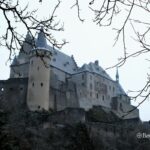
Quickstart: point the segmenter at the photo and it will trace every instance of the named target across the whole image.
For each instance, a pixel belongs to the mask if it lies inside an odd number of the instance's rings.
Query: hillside
[[[115,116],[111,114],[107,113],[103,110],[99,109],[93,109],[87,112],[83,112],[85,110],[68,108],[66,110],[58,112],[31,112],[25,109],[15,110],[12,112],[7,112],[4,110],[0,110],[0,149],[3,150],[102,150],[150,150],[150,142],[148,138],[138,139],[135,135],[140,132],[150,133],[150,128],[145,128],[141,122],[126,122],[122,121]],[[79,114],[85,115],[85,118],[82,117],[78,118]]]

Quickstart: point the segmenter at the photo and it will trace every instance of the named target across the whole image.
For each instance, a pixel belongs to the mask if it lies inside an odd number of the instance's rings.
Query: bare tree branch
[[[84,19],[81,18],[80,13],[80,8],[78,0],[74,0],[77,1],[75,3],[71,8],[71,9],[76,6],[78,15],[79,20],[82,22],[84,22]]]
[[[28,10],[28,6],[27,4],[24,8],[20,8],[19,3],[19,1],[18,1],[14,4],[12,4],[12,2],[7,0],[4,0],[0,1],[0,12],[2,12],[3,16],[6,21],[6,26],[7,24],[6,31],[0,38],[0,46],[4,46],[8,48],[10,50],[10,54],[9,59],[11,59],[12,53],[14,53],[17,48],[19,50],[22,45],[23,42],[25,37],[18,32],[17,27],[19,26],[23,26],[29,32],[32,37],[34,43],[34,34],[33,36],[34,31],[40,30],[40,27],[43,26],[46,37],[53,46],[61,48],[67,42],[64,40],[63,39],[62,43],[58,42],[53,36],[51,32],[52,30],[55,31],[63,31],[63,25],[60,26],[60,23],[55,21],[56,16],[55,15],[56,11],[60,5],[60,1],[58,0],[58,1],[53,10],[49,18],[41,20],[38,20],[36,16],[36,14],[37,10],[30,11]],[[15,21],[15,25],[14,27],[14,23]],[[32,45],[35,46],[35,45],[36,44]]]

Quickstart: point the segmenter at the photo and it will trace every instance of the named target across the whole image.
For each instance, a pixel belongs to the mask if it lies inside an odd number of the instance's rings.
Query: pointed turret
[[[118,66],[116,69],[116,82],[120,83],[119,82],[119,77]]]
[[[38,34],[38,36],[35,44],[36,46],[36,48],[48,49],[46,48],[48,47],[47,44],[46,38],[42,27],[40,31]]]
[[[20,52],[25,54],[29,54],[29,53],[33,48],[34,43],[34,39],[29,31],[27,33],[24,41],[21,49]]]
[[[25,40],[26,41],[28,42],[33,40],[33,39],[30,32],[28,30]]]

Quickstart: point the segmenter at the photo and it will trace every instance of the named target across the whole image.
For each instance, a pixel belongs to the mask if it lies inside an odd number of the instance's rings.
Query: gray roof
[[[117,95],[127,95],[125,91],[123,89],[121,85],[117,82],[116,83],[117,91]]]
[[[80,67],[78,71],[81,72],[85,71],[89,71],[89,72],[98,74],[110,80],[113,80],[111,78],[102,67],[99,66],[98,61],[93,62],[95,63],[91,62],[88,64],[84,64],[81,68]]]
[[[61,70],[70,74],[72,74],[76,73],[78,67],[77,66],[73,58],[73,57],[67,55],[63,53],[59,50],[57,50],[57,49],[50,46],[48,46],[48,48],[52,53],[52,58],[51,63],[50,61],[51,66],[55,67]]]

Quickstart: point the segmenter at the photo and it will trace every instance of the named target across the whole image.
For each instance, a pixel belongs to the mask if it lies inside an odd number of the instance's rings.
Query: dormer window
[[[99,68],[97,66],[96,70],[99,71]]]
[[[68,60],[65,64],[64,62],[64,66],[70,65],[69,64]]]
[[[56,61],[56,58],[53,58],[53,61]]]

